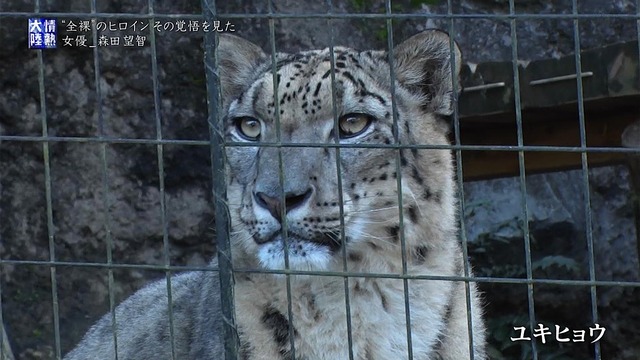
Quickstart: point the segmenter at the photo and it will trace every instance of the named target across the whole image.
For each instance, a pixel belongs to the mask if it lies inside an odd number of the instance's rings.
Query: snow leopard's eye
[[[258,119],[252,117],[246,116],[234,119],[235,125],[240,135],[245,139],[251,141],[255,141],[259,140],[261,133],[262,128],[261,123]]]
[[[372,122],[373,119],[370,115],[358,113],[351,113],[342,116],[339,120],[339,128],[340,138],[344,139],[354,137],[361,134],[367,129]]]

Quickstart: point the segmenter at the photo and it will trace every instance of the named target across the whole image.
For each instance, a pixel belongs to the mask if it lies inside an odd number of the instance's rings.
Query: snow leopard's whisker
[[[246,230],[241,230],[243,229],[235,231],[230,231],[229,234],[232,235],[240,234],[241,233],[246,232]]]
[[[246,237],[233,239],[236,241],[240,241],[243,242],[248,240],[251,239],[254,235],[258,233],[258,229],[252,232],[247,232],[247,230],[242,228],[238,227],[236,231],[236,228],[232,228],[230,232],[229,231],[229,235],[234,236],[244,233],[248,234],[247,235]]]
[[[393,241],[394,236],[377,236],[361,230],[352,229],[351,231],[355,233],[360,235],[364,238],[371,239],[395,246],[399,245],[395,243]]]
[[[379,224],[386,224],[392,222],[397,222],[397,219],[393,218],[386,218],[388,219],[380,220],[367,220],[359,219],[358,218],[357,223],[364,224],[374,224],[372,225]],[[345,228],[346,227],[349,225],[345,224]]]
[[[364,237],[378,241],[391,244],[393,245],[397,245],[398,244],[393,244],[392,241],[386,240],[389,239],[393,239],[393,236],[377,236],[364,231],[353,228],[349,229],[347,231],[356,234],[359,238]],[[340,236],[340,232],[335,230],[330,230],[329,233],[337,237],[338,239]],[[370,222],[373,223],[375,222]]]
[[[395,206],[383,207],[370,209],[366,209],[353,211],[350,211],[349,214],[364,214],[378,212],[392,210],[398,210],[398,206],[397,205]],[[406,204],[402,206],[404,207],[403,208],[410,206]]]
[[[410,187],[405,187],[405,189],[404,190],[410,195],[413,200],[413,205],[415,205],[418,209],[418,211],[422,217],[423,214],[420,203],[417,199],[414,193],[411,189]],[[403,201],[403,205],[405,202],[406,201]]]
[[[356,203],[363,200],[364,199],[379,199],[386,198],[397,199],[397,194],[387,195],[377,195],[373,194],[375,195],[360,196],[357,200],[353,199],[345,199],[342,204],[351,204]]]

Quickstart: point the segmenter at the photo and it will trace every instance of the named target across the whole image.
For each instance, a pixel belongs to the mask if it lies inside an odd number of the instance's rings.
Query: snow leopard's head
[[[451,114],[454,103],[452,79],[457,79],[461,53],[444,32],[428,31],[416,35],[396,47],[391,55],[384,51],[359,51],[342,47],[289,54],[265,55],[259,47],[238,37],[226,35],[220,37],[218,51],[225,126],[229,180],[228,197],[234,243],[265,268],[280,269],[285,268],[285,249],[288,253],[289,267],[295,269],[324,269],[342,265],[343,248],[348,262],[364,263],[393,250],[399,254],[400,237],[405,236],[407,255],[418,260],[427,254],[429,247],[436,246],[443,233],[454,231],[454,187],[450,154],[447,150],[422,148],[401,149],[396,145],[447,145],[447,124],[440,118]],[[456,71],[452,76],[452,49]],[[393,62],[393,76],[390,70],[390,57]],[[404,221],[398,220],[401,208]]]

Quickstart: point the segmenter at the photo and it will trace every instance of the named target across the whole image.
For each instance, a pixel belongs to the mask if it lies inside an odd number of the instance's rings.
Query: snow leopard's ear
[[[226,107],[232,99],[240,95],[249,86],[256,69],[266,58],[265,54],[259,46],[240,37],[228,34],[220,34],[218,43],[217,50],[222,99]]]
[[[426,111],[448,116],[452,114],[454,105],[453,80],[458,81],[461,61],[461,53],[457,44],[454,43],[452,50],[450,43],[450,39],[447,33],[437,30],[428,30],[415,35],[396,46],[393,53],[395,74],[397,81],[413,92],[424,97],[424,105]],[[452,77],[451,55],[453,51],[455,59],[454,77]],[[456,89],[460,91],[460,85]]]

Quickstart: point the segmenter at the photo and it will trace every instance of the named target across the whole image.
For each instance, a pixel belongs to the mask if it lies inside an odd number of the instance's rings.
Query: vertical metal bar
[[[0,360],[14,360],[9,358],[10,357],[9,352],[10,351],[8,343],[6,342],[7,336],[4,325],[3,311],[2,300],[2,285],[0,279]],[[0,263],[0,273],[4,273],[3,265]],[[2,259],[2,255],[0,252],[0,260]],[[7,355],[4,354],[7,353]]]
[[[638,51],[639,61],[640,59],[640,0],[636,0],[636,38],[638,47]],[[640,232],[640,229],[635,230],[639,232]],[[637,245],[640,247],[640,244]],[[638,238],[640,239],[640,235]]]
[[[386,0],[385,5],[387,38],[388,56],[388,60],[390,71],[390,86],[392,109],[394,144],[400,144],[398,121],[398,113],[395,88],[394,49],[393,36],[391,0]],[[407,275],[406,243],[404,229],[402,186],[401,158],[400,153],[403,149],[396,150],[396,184],[398,191],[398,203],[400,246],[401,249],[402,275]],[[411,360],[414,358],[412,343],[411,318],[409,295],[409,282],[406,276],[403,280],[403,289],[405,312],[405,317],[407,340],[407,358]]]
[[[12,359],[8,359],[9,355],[5,356],[6,347],[8,347],[5,340],[7,336],[4,325],[3,311],[2,298],[2,289],[1,278],[0,280],[0,360],[14,360]],[[3,264],[0,263],[0,273],[4,273]],[[0,251],[0,260],[2,260],[2,254]]]
[[[522,221],[524,239],[526,276],[529,281],[533,280],[532,267],[530,232],[528,221],[529,217],[527,201],[526,173],[524,157],[525,155],[524,150],[518,150],[519,175],[522,207],[523,223]],[[511,18],[510,23],[512,55],[512,61],[514,81],[514,97],[517,131],[517,144],[520,149],[523,145],[523,134],[521,104],[521,95],[518,62],[518,50],[517,27],[516,18]],[[535,316],[534,288],[532,282],[527,283],[527,297],[530,329],[534,329],[536,321]],[[531,342],[533,360],[538,360],[536,337]],[[509,0],[509,15],[515,15],[515,7],[514,0]]]
[[[112,266],[113,262],[112,254],[113,243],[110,218],[109,194],[107,167],[107,153],[106,148],[107,144],[101,141],[100,146],[101,171],[102,181],[102,198],[104,209],[104,219],[106,246],[107,264]],[[94,79],[96,90],[96,110],[98,117],[98,138],[102,139],[105,137],[104,130],[104,119],[102,111],[102,97],[100,77],[100,65],[99,58],[97,29],[93,21],[92,32],[92,40],[95,47],[93,49],[94,74]],[[114,291],[114,278],[112,269],[109,265],[108,271],[108,281],[109,303],[112,325],[115,359],[118,360],[117,325],[117,321],[115,311],[116,305]],[[95,14],[97,10],[96,0],[91,0],[91,14]]]
[[[52,186],[50,156],[50,148],[48,140],[42,143],[44,167],[45,183],[45,193],[46,209],[49,257],[50,262],[56,262],[55,247],[55,227],[53,221],[52,198]],[[56,359],[61,359],[60,333],[59,312],[59,304],[57,290],[56,268],[55,265],[50,265],[50,277],[52,289],[52,305],[54,324],[54,330],[55,352]],[[43,50],[37,50],[39,92],[40,102],[41,118],[42,136],[47,138],[48,134],[46,96],[44,77],[44,71]],[[40,1],[36,0],[35,5],[35,12],[40,13]]]
[[[585,222],[588,253],[589,273],[589,278],[592,282],[596,279],[595,268],[595,262],[593,240],[593,231],[591,207],[589,179],[589,172],[587,154],[587,146],[585,120],[584,105],[583,84],[581,76],[577,76],[577,93],[580,136],[581,160],[581,166],[583,181],[583,193],[585,204]],[[573,18],[574,45],[576,74],[582,74],[581,59],[581,53],[579,23],[579,19]],[[594,323],[598,323],[597,293],[595,284],[590,286],[591,308]],[[601,360],[601,355],[600,342],[594,343],[594,351],[595,359]],[[572,0],[572,11],[573,15],[578,15],[578,9],[577,0]]]
[[[168,227],[166,211],[165,175],[164,164],[164,147],[160,142],[157,146],[158,173],[160,196],[161,217],[163,240],[163,261],[166,269],[165,274],[167,290],[167,300],[169,323],[169,331],[171,346],[171,358],[175,360],[176,358],[172,292],[171,279],[171,272],[169,268],[171,264],[170,255],[170,246],[168,236]],[[154,28],[154,23],[155,19],[152,16],[149,20],[149,32],[151,52],[152,81],[153,85],[154,112],[156,131],[156,140],[162,140],[162,130],[161,107],[158,73],[157,46]],[[148,0],[149,14],[154,16],[154,0]]]
[[[8,340],[8,336],[6,332],[4,324],[3,309],[3,305],[2,296],[3,298],[2,289],[2,279],[0,279],[0,360],[14,360]],[[2,262],[3,258],[1,250],[0,253],[0,274],[4,274],[4,265]],[[0,243],[2,243],[2,236],[0,233]]]
[[[5,360],[15,360],[15,358],[11,348],[6,330],[4,327],[4,323],[0,316],[0,359]],[[1,308],[1,301],[0,306]],[[0,295],[1,297],[1,292]]]
[[[6,331],[4,323],[3,308],[3,304],[2,297],[3,299],[2,286],[2,281],[0,278],[0,360],[15,360],[12,352],[11,347],[8,341],[8,335]],[[0,263],[0,274],[4,274],[4,265]],[[0,251],[0,261],[2,261],[2,254]],[[0,233],[0,243],[2,242],[2,238]]]
[[[337,180],[340,221],[340,239],[342,246],[342,250],[343,272],[348,273],[347,258],[347,252],[346,248],[347,244],[345,232],[344,213],[343,181],[342,177],[341,160],[341,150],[338,145],[335,149],[336,159]],[[339,129],[339,124],[335,83],[336,85],[335,70],[335,54],[334,50],[335,42],[335,31],[332,25],[333,21],[328,19],[328,27],[330,30],[330,67],[332,108],[334,124],[334,129]],[[344,275],[345,309],[347,332],[348,354],[350,360],[354,360],[353,347],[352,325],[349,288],[349,275]],[[334,143],[340,144],[339,131],[334,131]],[[329,14],[333,13],[333,0],[328,0]]]
[[[273,82],[273,93],[275,108],[275,116],[276,138],[278,153],[279,179],[280,187],[285,190],[284,167],[282,156],[282,149],[280,107],[280,103],[278,100],[278,88],[277,61],[275,41],[275,20],[271,16],[268,20],[271,57],[271,70]],[[292,359],[296,360],[295,341],[295,330],[293,318],[292,301],[292,292],[290,275],[289,250],[287,217],[282,215],[282,237],[284,253],[285,267],[285,275],[287,302],[288,334],[291,350],[290,355]],[[286,215],[286,195],[283,190],[280,200]],[[273,16],[274,12],[272,1],[268,1],[268,14]]]
[[[459,233],[463,256],[463,269],[465,278],[470,276],[470,269],[468,249],[468,241],[466,233],[466,226],[464,216],[465,203],[462,161],[462,150],[455,150],[457,189],[459,211],[460,215],[459,220]],[[453,94],[458,95],[458,78],[456,74],[455,30],[453,15],[453,7],[452,0],[448,0],[447,8],[447,12],[449,23],[449,43],[451,57],[450,60],[453,90]],[[475,358],[472,311],[480,311],[472,307],[471,291],[469,281],[465,281],[465,297],[467,316],[467,334],[469,341],[469,355],[472,360]],[[453,107],[453,121],[455,142],[457,146],[461,145],[459,114],[456,102]]]
[[[231,254],[229,217],[227,205],[226,182],[226,164],[224,135],[224,125],[222,115],[219,111],[219,104],[221,104],[219,84],[219,69],[216,53],[217,37],[215,32],[206,32],[204,38],[205,66],[207,89],[208,119],[210,130],[212,178],[212,191],[214,202],[220,287],[221,307],[223,326],[225,359],[234,360],[238,358],[239,348],[239,339],[235,320],[234,301],[234,290],[233,267]],[[202,5],[205,20],[211,23],[217,16],[215,0],[203,0]]]

